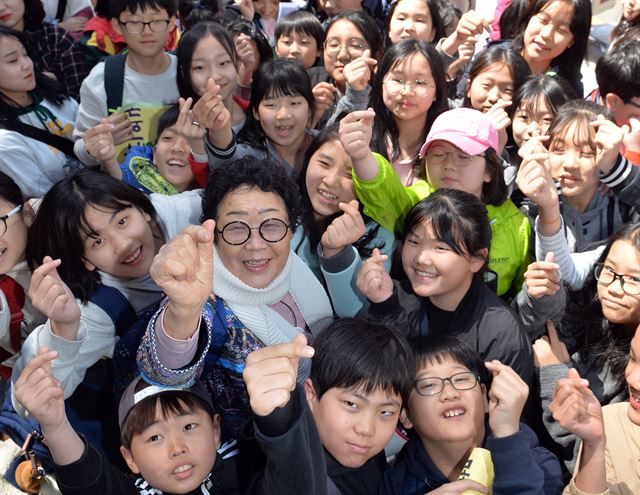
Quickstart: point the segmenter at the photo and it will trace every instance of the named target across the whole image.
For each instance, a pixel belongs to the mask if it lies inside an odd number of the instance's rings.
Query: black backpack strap
[[[66,11],[67,1],[65,0],[59,0],[56,14],[55,18],[59,21],[62,21],[64,17],[65,9]]]
[[[105,88],[108,113],[110,115],[116,111],[122,105],[123,95],[124,77],[126,53],[119,53],[121,54],[110,56],[105,58],[104,77],[104,84]]]
[[[74,150],[74,143],[68,139],[51,133],[43,129],[26,124],[16,119],[9,121],[5,121],[5,127],[9,130],[11,130],[30,138],[40,141],[61,151],[72,158],[77,159]]]

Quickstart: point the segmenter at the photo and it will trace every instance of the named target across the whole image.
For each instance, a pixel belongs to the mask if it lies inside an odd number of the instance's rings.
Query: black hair
[[[108,19],[109,17],[109,8],[110,0],[96,0],[93,8],[96,17],[100,17]]]
[[[415,379],[413,354],[405,336],[395,328],[358,318],[342,318],[333,322],[317,336],[314,343],[315,353],[311,363],[310,377],[319,400],[331,388],[353,388],[369,394],[379,389],[390,394],[398,394],[402,399],[402,403],[406,404]]]
[[[45,99],[60,105],[67,96],[64,92],[59,82],[52,76],[43,73],[38,65],[31,49],[32,47],[27,36],[24,33],[2,25],[0,25],[0,39],[4,37],[11,37],[15,38],[24,46],[27,53],[33,62],[34,74],[36,85],[35,91]],[[0,90],[0,120],[3,126],[8,128],[12,128],[12,123],[16,122],[18,118],[17,110],[21,107],[10,98],[5,95]]]
[[[227,194],[242,188],[257,188],[265,192],[271,192],[279,196],[283,201],[288,214],[288,219],[292,233],[297,226],[302,212],[299,190],[295,182],[287,173],[284,167],[269,159],[261,160],[253,156],[246,156],[235,160],[231,161],[223,167],[215,169],[210,174],[207,187],[203,196],[201,222],[210,219],[216,219],[219,205]]]
[[[315,99],[313,95],[309,74],[298,60],[286,59],[278,59],[265,62],[259,68],[254,77],[249,105],[246,118],[245,124],[238,134],[238,141],[247,143],[263,151],[267,151],[267,138],[260,123],[255,116],[262,100],[269,97],[292,96],[301,96],[307,101],[309,109],[309,116],[313,115],[315,107]]]
[[[326,228],[333,220],[342,214],[341,210],[327,217],[319,225],[314,216],[314,212],[306,185],[306,175],[312,156],[325,144],[331,142],[340,142],[338,130],[340,118],[334,124],[323,129],[314,138],[305,152],[303,167],[297,179],[297,183],[299,187],[303,211],[301,219],[301,225],[310,243],[311,251],[314,253]],[[383,249],[384,243],[372,247],[371,242],[376,238],[380,226],[376,225],[375,227],[368,229],[362,237],[353,244],[362,258],[370,257],[374,248]],[[360,211],[366,224],[372,220],[362,212],[364,205],[360,203]],[[298,245],[293,250],[297,251]],[[300,242],[304,242],[304,237]]]
[[[416,368],[415,371],[416,376],[425,365],[431,362],[443,363],[445,359],[449,358],[465,367],[479,378],[480,383],[487,385],[490,383],[490,378],[483,361],[482,357],[465,342],[452,335],[442,334],[430,334],[430,335],[411,338],[409,342],[414,354]]]
[[[394,144],[398,142],[399,130],[394,116],[384,103],[383,94],[384,79],[388,72],[392,70],[402,61],[415,54],[422,54],[429,64],[436,88],[435,99],[427,112],[423,133],[425,138],[437,116],[449,109],[448,97],[445,70],[441,57],[430,43],[421,40],[411,39],[405,39],[389,47],[378,64],[378,68],[372,79],[370,99],[370,105],[377,115],[374,121],[371,149],[379,153],[392,161],[399,157],[399,152],[395,145],[391,156],[387,156],[387,135]],[[419,166],[421,159],[417,158],[414,166]]]
[[[592,370],[601,370],[607,366],[610,370],[610,375],[617,383],[619,393],[626,389],[624,371],[628,361],[630,349],[630,342],[635,332],[635,324],[632,329],[622,324],[612,323],[603,316],[602,305],[598,297],[597,289],[598,283],[594,275],[594,267],[590,271],[582,293],[582,300],[573,293],[562,321],[562,333],[571,336],[575,343],[572,347],[571,339],[566,339],[569,353],[578,352],[582,360],[589,365]],[[603,251],[596,264],[605,262],[615,241],[629,241],[640,254],[640,223],[626,223],[609,238]]]
[[[442,20],[440,14],[441,6],[437,0],[424,0],[428,8],[431,18],[434,35],[433,40],[429,43],[436,44],[442,38],[446,37],[445,29],[445,25]],[[390,24],[395,11],[398,5],[403,0],[398,0],[393,2],[387,18],[385,33],[385,42],[387,47],[393,45],[388,35],[390,28]]]
[[[384,48],[383,43],[384,43],[382,34],[378,26],[372,17],[367,12],[363,11],[350,10],[342,12],[331,18],[325,30],[325,41],[332,26],[337,22],[341,20],[345,20],[351,22],[362,35],[369,47],[372,58],[379,58],[382,54]]]
[[[574,144],[579,145],[579,140],[582,136],[579,130],[584,130],[587,134],[587,141],[589,146],[596,150],[595,135],[595,130],[589,124],[595,121],[599,115],[604,115],[608,120],[614,121],[608,109],[588,100],[576,99],[568,102],[561,106],[556,115],[548,130],[548,134],[550,138],[547,146],[550,150],[554,145],[554,141],[559,138],[564,138],[571,125],[575,123],[579,126],[573,134],[573,140]]]
[[[441,23],[443,26],[444,37],[454,33],[463,14],[461,10],[453,3],[447,0],[435,0],[438,8]]]
[[[640,39],[636,39],[616,46],[602,56],[597,63],[595,70],[596,77],[600,93],[604,99],[608,93],[613,93],[619,96],[625,103],[630,101],[632,98],[640,96]]]
[[[217,22],[213,21],[204,21],[197,24],[182,34],[176,52],[178,60],[177,83],[180,95],[186,99],[191,97],[195,103],[200,97],[195,93],[191,79],[191,65],[196,47],[198,43],[209,36],[214,37],[228,53],[237,70],[237,55],[233,39],[225,27]]]
[[[542,97],[551,111],[555,115],[560,107],[569,101],[577,98],[573,89],[563,78],[546,74],[537,74],[529,77],[520,87],[516,93],[512,101],[512,106],[514,113],[523,103],[528,110],[535,110],[535,106],[539,98]]]
[[[436,191],[415,205],[409,212],[405,221],[403,239],[407,238],[415,226],[424,222],[429,222],[435,238],[449,246],[453,252],[460,256],[486,258],[485,267],[488,260],[488,255],[481,252],[490,248],[492,233],[488,214],[485,206],[480,200],[470,193],[452,189],[444,188]]]
[[[200,22],[211,21],[216,19],[220,12],[221,8],[220,4],[218,0],[179,0],[178,14],[182,28],[185,32],[192,28]]]
[[[513,91],[512,95],[516,93],[527,78],[532,74],[528,64],[524,58],[511,48],[498,45],[494,45],[481,52],[472,63],[467,82],[467,86],[463,103],[463,107],[472,108],[468,93],[475,78],[495,64],[496,65],[500,64],[505,66],[509,69],[513,83]],[[513,115],[514,109],[513,105],[505,109],[510,117]]]
[[[164,9],[171,18],[177,13],[178,0],[109,0],[109,19],[118,19],[123,12],[127,10],[132,14],[135,14],[139,11],[144,11],[148,9],[154,9],[159,10]]]
[[[613,30],[611,34],[611,42],[612,46],[620,46],[620,45],[633,40],[638,40],[640,37],[640,15],[636,16],[633,20],[626,20],[623,13],[619,22]]]
[[[10,176],[3,172],[0,172],[0,198],[10,203],[15,206],[21,205],[23,202],[23,198],[22,193],[19,187],[14,180]]]
[[[551,62],[551,67],[558,68],[558,74],[568,80],[575,89],[581,79],[581,65],[586,54],[591,24],[592,11],[590,0],[560,0],[572,4],[574,10],[570,26],[570,30],[573,35],[573,44]],[[524,48],[524,33],[531,19],[541,12],[543,8],[557,0],[535,0],[523,14],[520,19],[520,23],[512,45],[517,52],[521,53]]]
[[[139,435],[157,421],[158,404],[160,407],[160,417],[164,420],[190,412],[194,412],[199,409],[203,410],[215,421],[215,413],[206,401],[187,390],[171,390],[150,397],[141,401],[130,410],[121,428],[121,445],[130,451],[134,435]],[[136,387],[136,392],[143,390],[149,385],[141,380]]]
[[[303,10],[296,10],[288,14],[277,22],[274,37],[276,41],[282,36],[289,36],[292,34],[301,34],[309,36],[315,39],[319,53],[322,49],[322,45],[324,40],[324,30],[321,23],[317,17],[310,12]]]
[[[23,19],[25,31],[34,30],[42,25],[45,17],[45,13],[43,3],[41,0],[23,0],[24,6],[24,14]]]
[[[273,51],[269,43],[269,42],[260,29],[256,29],[254,25],[248,20],[241,18],[223,20],[223,24],[227,29],[230,35],[234,38],[240,34],[244,34],[250,37],[256,44],[260,60],[259,66],[266,61],[273,58]]]
[[[156,141],[160,137],[163,132],[168,128],[175,125],[178,119],[180,112],[180,108],[178,104],[170,106],[166,111],[162,113],[158,119],[157,126],[157,130]]]
[[[62,261],[57,270],[62,280],[68,285],[74,296],[86,302],[94,292],[101,279],[97,270],[89,270],[85,267],[84,236],[95,237],[96,233],[89,225],[86,218],[86,211],[90,204],[116,212],[130,207],[134,207],[155,219],[155,210],[148,196],[140,191],[106,174],[88,169],[84,169],[65,178],[55,184],[43,198],[34,222],[29,229],[26,257],[32,271],[39,266],[47,255]]]
[[[512,40],[517,36],[520,23],[520,20],[530,6],[530,0],[512,0],[500,16],[499,25],[501,39],[506,40]]]

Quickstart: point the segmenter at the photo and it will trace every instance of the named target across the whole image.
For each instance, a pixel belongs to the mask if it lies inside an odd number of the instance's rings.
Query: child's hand
[[[312,90],[315,102],[315,107],[313,123],[315,125],[329,108],[331,108],[335,101],[335,93],[337,92],[337,88],[332,84],[323,81],[315,85]]]
[[[51,362],[57,357],[57,352],[49,351],[47,347],[41,347],[36,357],[29,361],[14,385],[15,396],[17,400],[44,429],[52,430],[64,423],[66,417],[63,393],[60,382],[53,377]]]
[[[364,160],[369,156],[370,152],[369,147],[372,135],[373,125],[375,114],[372,108],[362,111],[354,111],[347,115],[340,121],[339,128],[339,134],[340,140],[347,154],[354,160]]]
[[[50,256],[45,256],[43,264],[34,270],[28,292],[28,296],[35,308],[47,317],[51,322],[52,332],[71,341],[75,339],[80,323],[80,309],[71,290],[62,280],[57,272],[57,268],[61,263],[60,259],[53,260]]]
[[[240,12],[242,17],[252,23],[255,15],[255,8],[252,0],[234,0],[233,4],[234,3]]]
[[[486,115],[491,121],[498,132],[499,136],[499,153],[500,155],[505,146],[508,138],[507,133],[507,128],[511,125],[511,121],[505,109],[511,105],[511,101],[507,101],[499,99],[488,111]]]
[[[322,236],[321,241],[324,257],[332,257],[340,253],[346,247],[358,241],[365,234],[365,226],[363,218],[358,209],[359,205],[358,200],[353,200],[349,203],[339,202],[339,208],[345,213],[336,218],[327,228]]]
[[[518,432],[521,413],[529,395],[529,387],[513,369],[497,360],[485,363],[487,370],[492,373],[493,377],[491,388],[489,392],[489,424],[494,437],[498,438],[510,436]]]
[[[556,188],[550,171],[549,154],[540,142],[548,140],[547,136],[531,137],[519,150],[519,154],[523,159],[518,171],[516,179],[516,184],[526,196],[543,210],[553,210],[558,204],[558,197]]]
[[[548,336],[544,336],[536,340],[533,345],[534,363],[536,367],[541,367],[554,364],[567,363],[571,361],[566,345],[560,340],[553,322],[548,321],[547,326]]]
[[[357,276],[356,284],[359,290],[373,303],[380,303],[390,298],[393,294],[393,282],[389,274],[384,267],[384,263],[389,256],[380,254],[379,249],[375,248],[371,257],[364,262]]]
[[[207,90],[193,107],[192,112],[194,119],[200,127],[204,127],[210,131],[218,131],[231,128],[231,118],[229,110],[225,106],[223,100],[219,93],[220,88],[211,77],[207,82]]]
[[[201,154],[207,153],[204,145],[204,137],[207,131],[205,127],[200,125],[195,119],[191,109],[193,101],[192,98],[184,99],[180,97],[179,102],[180,111],[176,123],[176,128],[179,134],[183,135],[189,142],[189,145],[192,151]]]
[[[363,91],[369,84],[372,72],[372,68],[377,65],[377,60],[371,57],[371,51],[368,49],[363,52],[361,56],[351,61],[344,67],[343,71],[346,81],[351,88],[358,91]]]
[[[626,151],[630,151],[640,153],[640,119],[633,117],[629,118],[629,132],[624,136],[623,143]]]
[[[296,388],[299,358],[312,358],[315,349],[307,345],[305,334],[299,334],[294,337],[291,343],[287,343],[269,346],[256,350],[247,356],[243,376],[249,396],[251,408],[256,416],[267,416],[276,409],[282,407],[288,403],[292,392]]]
[[[114,127],[111,130],[115,147],[130,140],[133,136],[133,126],[126,113],[116,112],[106,117],[106,121]]]
[[[581,378],[577,370],[571,368],[567,378],[560,379],[557,384],[550,407],[553,417],[563,428],[579,437],[586,442],[597,442],[603,439],[605,434],[601,405],[589,387],[588,381]]]
[[[251,85],[252,77],[260,62],[260,57],[258,52],[252,41],[251,37],[243,33],[242,33],[235,37],[234,42],[239,64],[238,70],[240,82],[246,86]],[[249,0],[249,2],[253,8],[253,2]]]
[[[103,118],[98,125],[90,128],[84,134],[85,149],[91,156],[101,161],[108,161],[115,160],[116,156],[116,150],[114,142],[113,134],[115,126],[109,122],[108,118]]]
[[[527,287],[528,293],[532,298],[538,299],[544,296],[555,294],[560,288],[560,276],[559,265],[553,262],[554,258],[553,252],[548,252],[545,257],[544,261],[537,261],[530,264],[527,269],[524,276]]]
[[[200,310],[211,294],[213,285],[213,241],[215,225],[214,220],[207,220],[201,226],[193,225],[188,227],[170,242],[162,247],[155,258],[150,269],[151,276],[169,298],[173,307],[183,309],[185,313],[194,313],[200,316]]]
[[[591,126],[597,130],[594,140],[596,147],[596,166],[600,171],[605,173],[609,172],[617,160],[620,153],[624,137],[630,130],[629,125],[624,125],[620,128],[614,123],[606,119],[603,115],[599,115],[596,121],[591,122]]]
[[[437,489],[429,492],[425,495],[460,495],[469,491],[476,491],[484,494],[488,493],[487,488],[482,484],[470,479],[464,479],[444,484]]]
[[[457,25],[455,33],[457,39],[460,43],[464,43],[470,36],[474,37],[481,34],[485,30],[490,30],[494,19],[485,19],[473,10],[469,10],[463,14]]]

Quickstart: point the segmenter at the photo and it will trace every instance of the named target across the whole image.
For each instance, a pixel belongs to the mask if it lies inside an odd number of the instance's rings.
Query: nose
[[[488,94],[488,100],[491,104],[495,104],[500,98],[500,91],[497,85],[494,85],[490,90]]]
[[[253,228],[250,232],[250,237],[244,245],[248,250],[261,250],[265,248],[267,243],[262,237],[257,229],[253,230]]]
[[[171,436],[168,440],[169,457],[172,458],[178,457],[185,454],[187,452],[187,448],[186,444],[183,439],[179,436]]]
[[[330,169],[323,178],[323,182],[328,185],[331,186],[337,184],[338,172],[334,169]]]
[[[423,267],[432,266],[431,251],[427,248],[422,248],[416,253],[415,257],[415,261],[419,266]]]
[[[415,32],[415,25],[412,19],[406,19],[404,22],[404,27],[405,31],[410,32]]]
[[[189,151],[189,145],[188,140],[181,136],[179,136],[173,141],[172,145],[171,150],[178,153],[185,153]]]
[[[549,39],[552,37],[554,28],[552,24],[548,24],[544,26],[543,26],[541,30],[540,31],[540,36],[545,39]]]
[[[293,42],[290,47],[290,48],[289,52],[292,54],[298,54],[301,52],[300,47],[297,42]]]
[[[618,297],[623,297],[625,293],[624,292],[623,290],[621,281],[619,277],[616,277],[613,282],[610,283],[607,288],[608,292],[612,295]]]
[[[440,401],[446,401],[451,400],[457,398],[459,395],[459,391],[454,388],[450,380],[446,380],[444,383],[443,388],[440,394]]]
[[[278,119],[283,120],[288,118],[291,117],[291,113],[287,105],[281,105],[278,109],[276,115],[276,119]]]
[[[374,413],[365,413],[360,415],[354,427],[354,431],[360,436],[365,437],[372,437],[375,433],[375,417]]]

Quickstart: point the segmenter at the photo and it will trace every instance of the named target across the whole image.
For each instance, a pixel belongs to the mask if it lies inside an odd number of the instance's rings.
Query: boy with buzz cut
[[[403,425],[414,432],[400,454],[397,462],[385,475],[379,494],[422,495],[426,493],[452,493],[491,493],[495,495],[560,494],[564,485],[559,461],[552,453],[539,445],[535,433],[519,421],[521,413],[528,396],[528,386],[512,369],[496,360],[483,363],[479,355],[466,344],[451,336],[428,336],[410,340],[416,363],[413,389],[401,417]],[[470,479],[458,480],[471,452],[475,447],[483,447],[491,453],[495,477],[491,488]],[[490,389],[487,395],[488,371],[493,375]]]
[[[124,64],[124,72],[121,97],[122,105],[133,103],[151,105],[160,107],[177,103],[179,96],[177,85],[177,58],[174,54],[165,53],[164,48],[171,33],[175,29],[177,2],[173,0],[114,0],[109,2],[109,13],[114,30],[123,37],[128,48]],[[86,150],[84,139],[94,134],[110,133],[116,146],[131,140],[133,136],[133,124],[123,112],[110,113],[115,109],[108,109],[105,82],[105,61],[95,66],[83,82],[80,91],[80,102],[74,134],[78,138],[74,145],[74,150],[79,159],[87,165],[98,165],[100,161]],[[113,95],[117,98],[121,95]]]
[[[357,318],[345,318],[334,322],[319,333],[312,348],[308,347],[304,335],[295,336],[294,342],[260,349],[248,355],[243,375],[246,383],[254,418],[255,435],[270,465],[279,476],[266,482],[264,486],[287,482],[295,485],[303,480],[314,480],[305,494],[354,495],[376,494],[386,467],[384,448],[391,438],[413,382],[413,359],[411,350],[403,335],[393,329]],[[299,359],[312,356],[310,376],[302,386],[296,386]],[[293,457],[286,455],[292,444],[297,445],[298,454]]]

